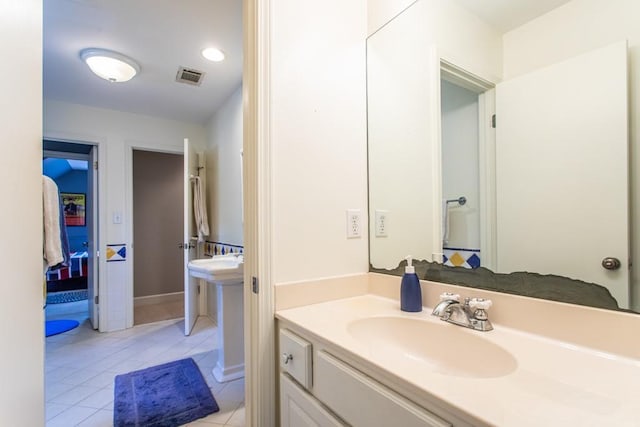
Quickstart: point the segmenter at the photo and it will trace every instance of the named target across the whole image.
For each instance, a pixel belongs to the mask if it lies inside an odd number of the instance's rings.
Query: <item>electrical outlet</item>
[[[361,238],[361,211],[358,209],[348,209],[347,212],[347,238]]]
[[[375,210],[375,237],[388,237],[388,218],[389,212],[386,210]]]

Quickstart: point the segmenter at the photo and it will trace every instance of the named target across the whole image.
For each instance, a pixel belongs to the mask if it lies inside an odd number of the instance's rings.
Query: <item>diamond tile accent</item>
[[[476,255],[478,254],[473,254],[467,259],[467,263],[474,269],[480,267],[480,258]]]
[[[465,260],[460,254],[456,252],[451,256],[450,261],[453,265],[458,267],[463,265],[465,264]]]
[[[223,255],[232,253],[236,253],[242,254],[244,250],[243,246],[227,244],[226,243],[210,241],[206,241],[204,245],[204,252],[205,256]]]
[[[461,267],[471,269],[477,268],[481,266],[481,261],[480,250],[475,249],[453,248],[443,248],[443,264],[449,266]]]

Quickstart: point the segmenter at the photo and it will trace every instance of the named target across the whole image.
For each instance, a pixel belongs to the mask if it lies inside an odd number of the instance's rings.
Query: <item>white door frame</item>
[[[94,329],[99,329],[99,304],[95,303],[96,294],[94,289],[99,289],[98,273],[96,274],[99,270],[97,262],[96,252],[99,250],[98,229],[96,221],[100,216],[98,210],[94,207],[99,207],[97,197],[99,193],[98,188],[98,184],[95,178],[98,174],[94,165],[97,165],[99,160],[96,146],[91,144],[83,144],[91,147],[89,154],[43,149],[43,157],[74,160],[82,160],[87,162],[87,169],[86,182],[87,188],[86,209],[85,209],[87,232],[87,242],[86,250],[89,255],[88,262],[87,284],[88,288],[88,308],[90,321]],[[90,251],[95,251],[92,255]]]
[[[478,94],[478,109],[479,171],[480,213],[480,242],[481,266],[495,270],[496,248],[496,213],[495,148],[495,129],[491,126],[492,118],[495,113],[495,82],[476,75],[456,65],[440,55],[440,78]],[[441,107],[440,102],[437,107],[438,115],[437,119],[439,124],[441,123]],[[442,144],[441,131],[438,137],[438,147]]]
[[[133,151],[135,150],[184,155],[184,150],[182,146],[161,146],[147,142],[133,141],[125,141],[125,220],[123,221],[126,225],[125,235],[125,239],[129,247],[128,254],[125,290],[125,327],[129,328],[133,327],[134,321],[134,261],[135,254],[133,238]]]
[[[98,210],[97,214],[98,220],[98,227],[96,251],[102,255],[97,258],[98,275],[94,278],[98,284],[98,297],[100,306],[98,312],[98,331],[103,332],[109,330],[108,319],[108,300],[106,296],[107,281],[106,274],[106,259],[104,255],[106,252],[106,217],[105,213],[106,205],[106,177],[104,172],[106,169],[106,145],[104,139],[89,135],[83,135],[54,132],[48,132],[43,135],[43,140],[47,140],[74,144],[91,145],[97,149],[99,166],[98,169],[98,181],[97,185],[98,189]]]
[[[256,427],[276,426],[277,412],[276,408],[277,396],[275,345],[274,291],[271,274],[272,264],[272,243],[271,194],[272,188],[270,122],[270,8],[270,0],[243,0],[243,49],[244,53],[243,76],[243,162],[243,187],[245,266],[244,274],[245,398],[246,425]],[[257,279],[258,293],[252,291],[253,277]]]

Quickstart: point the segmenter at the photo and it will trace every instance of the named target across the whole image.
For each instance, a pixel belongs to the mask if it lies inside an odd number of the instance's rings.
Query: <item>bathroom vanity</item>
[[[293,427],[306,425],[339,426],[349,425],[360,426],[390,426],[388,425],[442,427],[455,425],[450,420],[456,420],[456,425],[472,425],[464,422],[454,415],[445,411],[428,401],[421,401],[420,405],[405,396],[411,392],[400,387],[390,387],[384,376],[367,367],[366,361],[359,360],[338,347],[330,344],[286,321],[281,318],[279,327],[280,379],[281,426]]]
[[[402,313],[396,300],[372,294],[365,294],[277,311],[281,426],[317,425],[390,426],[542,426],[605,425],[628,426],[638,425],[637,398],[640,394],[640,361],[635,358],[612,354],[495,324],[495,330],[488,332],[475,331],[440,321],[426,306],[422,313]]]

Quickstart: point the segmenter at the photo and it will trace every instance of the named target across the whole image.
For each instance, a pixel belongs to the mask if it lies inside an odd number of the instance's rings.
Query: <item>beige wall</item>
[[[177,247],[183,240],[183,155],[137,150],[133,150],[133,185],[134,277],[134,297],[140,297],[179,292],[184,291],[184,252]]]
[[[378,25],[385,23],[401,11],[403,15],[407,13],[420,15],[420,28],[411,30],[419,34],[426,48],[435,47],[439,55],[448,61],[471,73],[493,82],[500,81],[502,74],[502,44],[501,33],[470,12],[450,0],[417,0],[404,11],[410,1],[406,0],[368,0],[369,27],[368,32],[369,36],[379,29]]]
[[[296,0],[283,0],[271,3],[270,20],[271,35],[270,80],[270,127],[272,180],[272,276],[275,283],[368,271],[367,240],[367,220],[365,65],[366,0],[307,2]],[[346,239],[346,209],[361,209],[363,237],[357,239]]]
[[[0,114],[2,118],[0,137],[5,152],[0,169],[2,192],[7,203],[2,211],[0,230],[2,241],[0,264],[3,273],[2,284],[4,297],[0,301],[0,338],[2,342],[2,357],[0,397],[0,426],[44,426],[44,334],[42,240],[42,180],[41,176],[42,142],[42,91],[42,0],[1,0],[0,5],[0,53],[6,66],[0,70]]]
[[[210,234],[207,240],[242,246],[243,242],[242,199],[242,182],[241,153],[243,141],[242,104],[242,86],[239,86],[234,92],[216,112],[206,125],[207,137],[206,160],[207,201],[210,229]]]
[[[416,0],[368,0],[367,5],[367,34],[370,35],[387,23],[406,8],[416,2]]]

